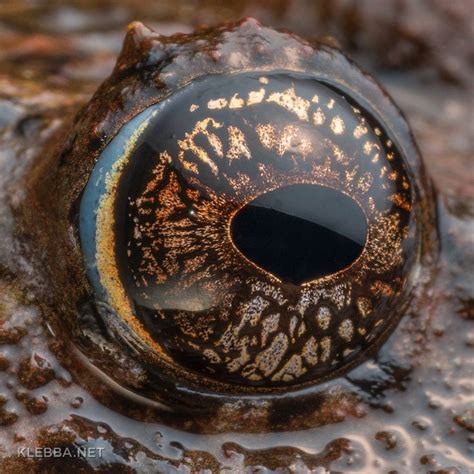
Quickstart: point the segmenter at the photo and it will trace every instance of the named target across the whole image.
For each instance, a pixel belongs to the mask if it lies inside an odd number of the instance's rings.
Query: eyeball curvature
[[[76,154],[95,156],[87,182],[81,194],[79,224],[81,247],[88,277],[106,325],[141,360],[152,378],[175,381],[174,390],[218,391],[238,394],[296,390],[342,373],[378,347],[397,324],[414,288],[426,228],[420,204],[427,194],[420,159],[403,118],[380,88],[337,51],[317,44],[314,48],[295,37],[269,30],[250,20],[214,31],[215,37],[143,38],[127,40],[107,92],[114,98],[95,130],[106,130],[106,145],[92,148],[98,142],[86,137],[88,118],[107,104],[101,94],[92,100],[79,135],[87,146]],[[258,38],[267,38],[268,49],[253,47]]]
[[[97,162],[84,195],[81,216],[83,243],[95,235],[96,285],[117,313],[157,355],[185,369],[226,383],[266,387],[296,384],[326,376],[356,356],[391,325],[415,250],[410,187],[401,154],[380,125],[373,127],[373,118],[337,90],[303,74],[283,71],[243,73],[228,77],[210,77],[197,81],[143,112],[120,131]],[[324,262],[324,249],[312,260],[314,279],[292,282],[291,270],[275,275],[240,251],[234,223],[253,202],[286,189],[281,197],[297,206],[303,214],[295,232],[306,232],[304,224],[310,222],[331,233],[318,239],[306,239],[306,245],[333,247],[335,235],[342,239],[340,254],[355,240],[360,249],[339,268],[337,251]],[[267,205],[267,214],[278,205],[278,198]],[[285,232],[285,223],[277,223],[274,232]],[[262,243],[253,251],[262,253],[270,244]],[[244,232],[252,233],[252,225],[243,225]],[[94,213],[97,219],[92,229],[88,228]],[[296,249],[284,248],[279,251],[290,254]],[[89,203],[92,199],[97,203],[92,212]],[[116,160],[108,158],[110,148]]]

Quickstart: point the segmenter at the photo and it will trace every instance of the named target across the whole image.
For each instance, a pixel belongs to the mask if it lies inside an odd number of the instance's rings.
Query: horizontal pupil
[[[304,184],[297,184],[277,189],[259,196],[238,211],[231,222],[231,235],[234,243],[241,253],[256,265],[287,283],[299,284],[334,273],[348,266],[356,260],[362,252],[366,241],[367,227],[365,215],[357,203],[343,193],[323,186]]]

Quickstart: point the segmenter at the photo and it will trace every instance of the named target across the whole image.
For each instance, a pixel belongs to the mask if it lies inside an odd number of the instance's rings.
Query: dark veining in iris
[[[259,196],[241,209],[234,218],[231,225],[231,232],[233,240],[238,249],[252,262],[286,282],[298,284],[337,272],[351,264],[362,252],[366,240],[367,228],[365,216],[354,200],[335,190],[317,185],[298,184],[281,188]]]

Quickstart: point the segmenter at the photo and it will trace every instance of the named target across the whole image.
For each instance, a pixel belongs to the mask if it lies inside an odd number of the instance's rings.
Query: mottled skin
[[[416,318],[404,318],[394,335],[378,354],[376,368],[366,365],[349,373],[345,379],[339,379],[317,386],[312,392],[301,394],[297,404],[294,399],[249,398],[240,402],[222,396],[215,408],[220,415],[194,413],[188,417],[182,409],[170,417],[155,409],[143,409],[143,400],[128,401],[91,379],[89,370],[81,369],[77,359],[69,359],[59,341],[51,347],[61,360],[62,365],[70,370],[78,381],[104,404],[99,418],[112,425],[115,416],[107,413],[106,406],[113,406],[115,410],[128,415],[131,420],[142,420],[154,424],[156,430],[160,421],[166,439],[176,439],[176,434],[167,432],[166,426],[176,426],[186,431],[209,432],[242,431],[246,432],[295,431],[295,433],[281,433],[280,442],[290,446],[303,446],[303,453],[293,448],[271,448],[272,442],[264,444],[270,448],[249,451],[232,442],[226,443],[223,457],[218,447],[208,437],[203,448],[211,454],[201,452],[203,444],[182,434],[185,446],[194,445],[194,450],[190,451],[180,445],[174,446],[180,453],[158,452],[150,447],[148,435],[139,436],[140,422],[131,422],[125,427],[108,428],[78,416],[60,423],[55,427],[36,432],[34,439],[18,423],[16,432],[30,438],[19,442],[36,445],[66,445],[78,439],[106,439],[117,453],[124,449],[124,432],[140,441],[128,440],[125,449],[135,457],[128,461],[130,466],[139,471],[144,469],[144,456],[150,465],[159,470],[172,470],[180,465],[193,468],[204,467],[216,471],[226,465],[236,469],[260,465],[273,469],[290,466],[296,472],[304,466],[311,468],[318,466],[344,470],[342,462],[345,453],[356,452],[356,465],[374,467],[374,457],[359,446],[349,425],[381,427],[377,415],[380,411],[368,411],[368,405],[358,405],[361,399],[373,405],[383,403],[377,400],[389,387],[408,386],[407,374],[411,374],[411,358],[416,357],[417,363],[428,368],[421,374],[422,380],[432,377],[429,371],[429,354],[424,358],[419,352],[432,344],[426,328],[431,318],[439,318],[442,313],[432,311],[424,293],[424,283],[430,279],[431,295],[446,291],[446,282],[458,279],[463,258],[454,251],[443,255],[450,265],[442,267],[440,279],[435,279],[434,273],[424,272],[418,283],[418,294],[408,311],[418,314]],[[62,205],[71,201],[84,184],[82,173],[90,171],[94,154],[87,157],[95,148],[95,155],[103,145],[97,138],[102,135],[106,141],[114,135],[114,130],[107,128],[134,115],[132,101],[121,103],[123,109],[100,114],[98,109],[89,108],[89,119],[78,126],[91,130],[90,122],[96,123],[96,134],[88,135],[88,146],[83,142],[74,145],[78,151],[83,146],[84,168],[76,169],[67,163],[65,157],[50,152],[33,173],[28,185],[31,195],[19,214],[24,223],[23,234],[26,241],[36,236],[36,250],[43,249],[55,258],[43,260],[46,272],[53,276],[57,287],[54,299],[44,294],[42,307],[45,314],[52,314],[49,323],[57,334],[62,328],[55,323],[55,316],[74,315],[72,308],[68,308],[72,301],[79,301],[85,287],[83,277],[75,277],[76,265],[58,266],[58,262],[70,262],[79,251],[78,247],[70,250],[72,240],[61,231],[72,216]],[[107,367],[124,386],[134,386],[139,393],[148,382],[141,369],[117,350],[117,343],[99,335],[84,301],[78,306],[90,330],[83,333],[92,342],[90,355],[100,343],[103,361],[96,360],[103,368]],[[52,368],[36,360],[31,371],[27,362],[21,366],[18,376],[24,387],[42,386],[50,381],[52,370],[59,376],[62,370],[56,365]],[[451,229],[451,246],[456,245],[468,229],[468,219],[459,217],[459,223],[451,220],[441,203],[440,224]],[[308,432],[302,430],[345,420],[349,422],[341,425],[341,430],[329,431],[320,444],[322,431],[315,430]],[[381,432],[375,439],[398,439],[398,456],[403,458],[404,434],[394,429],[390,438]],[[446,467],[450,465],[449,457],[438,462],[420,457],[420,465]],[[69,127],[67,125],[45,148],[49,150],[59,141],[57,149],[63,148],[62,140]],[[430,198],[421,195],[420,210],[431,215]],[[425,254],[437,255],[428,238],[424,238]],[[458,458],[450,463],[468,469],[469,458]],[[425,179],[418,163],[410,163],[414,174],[420,179]],[[395,393],[391,402],[396,407],[403,404],[406,411],[406,399],[403,394],[400,401]],[[467,411],[461,415],[460,425],[470,426]],[[470,315],[469,303],[458,308],[466,318]],[[45,235],[40,229],[49,228],[48,235],[57,235],[63,245]],[[69,462],[69,466],[88,468],[84,461]],[[61,204],[56,204],[49,189],[55,189],[54,196],[61,195]],[[381,109],[390,116],[392,106],[386,102]],[[194,403],[205,407],[205,400],[194,395]],[[402,128],[398,131],[408,140],[408,132]],[[453,304],[444,303],[447,311],[453,311]],[[19,459],[17,466],[33,463]],[[55,175],[58,166],[63,169],[59,174],[64,180]],[[8,405],[3,420],[7,423],[9,410]],[[456,283],[458,288],[465,286],[462,279]],[[451,328],[462,327],[453,320]],[[55,424],[61,420],[52,418],[49,423]],[[390,404],[385,406],[386,411],[394,410]],[[417,426],[423,426],[424,420],[417,420]],[[41,167],[50,168],[48,173],[42,172]],[[90,403],[85,392],[79,394]],[[239,464],[239,456],[244,456],[245,461]],[[460,289],[458,295],[470,293]],[[147,88],[143,87],[144,97],[147,97]],[[14,337],[13,333],[8,330],[7,337]],[[157,389],[147,394],[152,398]],[[426,181],[422,189],[430,189]],[[39,366],[42,374],[35,376]],[[312,440],[309,447],[304,438]],[[133,85],[128,92],[133,96]],[[64,259],[57,257],[60,250]],[[47,217],[51,211],[55,218]],[[181,461],[169,459],[177,456]],[[109,90],[110,83],[102,89]],[[36,229],[30,225],[36,221]],[[387,442],[387,446],[393,446],[393,442]],[[385,459],[381,451],[379,459]],[[63,294],[60,302],[57,295]],[[437,330],[438,338],[443,334]],[[356,91],[360,85],[354,84]],[[126,71],[123,80],[127,81]],[[337,436],[339,440],[331,442]],[[107,469],[105,461],[102,466]]]

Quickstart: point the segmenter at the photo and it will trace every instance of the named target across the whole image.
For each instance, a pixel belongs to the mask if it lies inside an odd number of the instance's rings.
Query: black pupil
[[[298,184],[281,188],[259,196],[238,211],[231,223],[231,234],[235,245],[249,260],[287,283],[300,284],[338,271],[350,265],[361,254],[365,244],[367,231],[366,219],[362,210],[354,200],[342,193],[323,186],[303,184]]]

